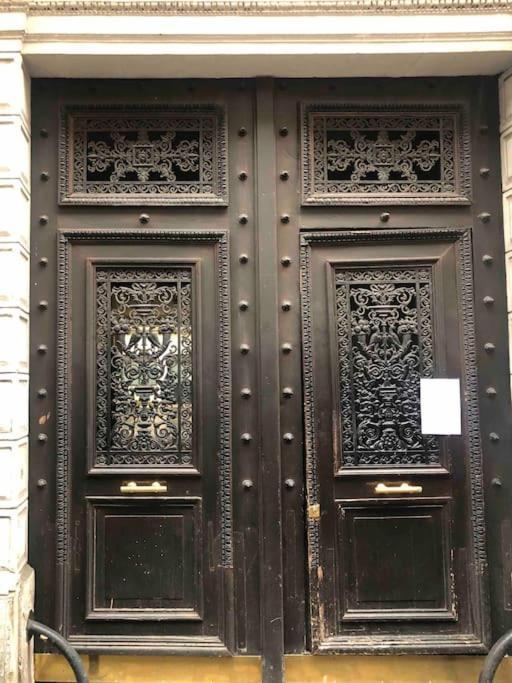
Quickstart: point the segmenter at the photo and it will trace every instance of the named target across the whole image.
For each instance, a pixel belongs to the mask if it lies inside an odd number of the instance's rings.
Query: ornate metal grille
[[[432,377],[434,367],[431,280],[430,268],[411,268],[405,269],[350,269],[336,270],[335,283],[342,447],[341,456],[343,467],[374,466],[439,465],[439,445],[436,437],[421,435],[419,388],[421,377]]]
[[[303,118],[303,201],[307,204],[369,203],[373,201],[392,203],[405,203],[409,201],[428,203],[448,202],[453,203],[470,201],[471,187],[468,133],[462,109],[441,110],[437,109],[391,111],[375,108],[356,112],[337,106],[319,106],[306,106]]]
[[[64,204],[227,204],[225,124],[223,110],[216,106],[121,110],[113,107],[87,109],[72,107],[65,109],[62,117],[59,190],[60,202]]]
[[[101,268],[96,271],[96,466],[174,465],[192,466],[192,352],[191,269],[178,268]]]

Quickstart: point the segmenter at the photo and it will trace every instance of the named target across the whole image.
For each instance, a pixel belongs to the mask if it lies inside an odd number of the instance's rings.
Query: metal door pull
[[[149,485],[143,484],[139,484],[135,481],[131,481],[126,484],[121,485],[120,488],[121,493],[167,493],[167,485],[156,481]]]
[[[399,494],[403,493],[408,494],[419,494],[423,492],[423,487],[416,485],[412,485],[407,482],[402,482],[396,486],[389,486],[381,481],[375,486],[374,491],[377,494]]]

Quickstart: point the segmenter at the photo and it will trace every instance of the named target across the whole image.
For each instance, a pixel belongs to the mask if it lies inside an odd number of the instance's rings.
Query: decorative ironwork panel
[[[226,205],[228,198],[226,169],[227,160],[224,110],[219,106],[209,105],[198,107],[193,106],[122,109],[114,106],[93,108],[69,107],[64,109],[61,122],[59,196],[61,204],[149,204],[162,205],[177,204]]]
[[[133,268],[97,267],[96,275],[96,466],[128,466],[155,465],[192,466],[192,423],[193,419],[192,382],[193,369],[192,352],[191,270],[182,268]]]
[[[422,435],[420,415],[420,377],[432,377],[434,368],[431,278],[431,269],[426,267],[417,268],[412,267],[405,269],[336,269],[335,292],[342,446],[341,457],[343,467],[439,465],[440,453],[437,437]]]
[[[462,107],[448,109],[420,107],[410,108],[403,107],[367,108],[357,111],[336,105],[310,105],[303,109],[303,203],[308,204],[336,204],[380,202],[393,203],[468,203],[471,196],[471,178],[469,138],[465,113]]]

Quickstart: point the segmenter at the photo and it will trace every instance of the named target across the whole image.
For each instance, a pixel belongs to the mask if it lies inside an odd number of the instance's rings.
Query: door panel
[[[86,584],[88,588],[86,620],[109,620],[115,618],[121,621],[138,619],[151,620],[182,620],[203,621],[201,537],[202,517],[201,500],[183,499],[155,501],[141,496],[132,501],[121,497],[89,497],[87,499],[87,556],[89,560]]]
[[[288,309],[280,311],[281,385],[287,392],[280,414],[283,434],[290,430],[296,438],[284,446],[283,480],[302,481],[298,462],[305,452],[304,480],[308,549],[303,561],[308,567],[311,604],[307,602],[306,641],[314,652],[470,651],[483,649],[489,637],[488,602],[492,605],[494,639],[509,621],[510,585],[502,571],[509,566],[507,544],[509,523],[502,527],[502,496],[509,444],[509,388],[502,368],[508,367],[499,189],[497,89],[494,79],[355,79],[276,80],[275,129],[278,170],[288,173],[277,182],[278,202],[279,297]],[[336,330],[336,289],[330,263],[346,272],[402,268],[402,262],[416,269],[414,279],[401,283],[408,289],[414,281],[419,294],[401,316],[418,318],[417,307],[430,298],[431,313],[419,317],[433,326],[433,376],[463,377],[466,424],[480,424],[480,430],[431,442],[431,449],[417,443],[417,383],[409,403],[395,399],[396,386],[378,386],[369,374],[353,386],[350,330]],[[358,427],[343,419],[343,409],[353,412],[342,391],[350,391],[362,411],[389,410],[406,423],[412,441],[402,449],[375,445],[370,431],[355,451],[341,441]],[[289,534],[284,536],[286,651],[302,651],[299,624],[303,602],[297,599],[296,552]],[[426,596],[433,575],[442,577],[431,602],[418,607],[427,618],[417,620],[414,584],[392,586],[393,574],[380,574],[404,561]],[[416,523],[429,535],[433,564],[420,563],[418,571],[407,550],[413,542],[404,530]],[[369,531],[386,518],[386,531],[401,547],[374,540],[382,557],[377,572],[371,549],[362,540],[356,548],[351,544],[361,528]],[[302,489],[285,489],[283,504],[292,530],[303,523],[297,512]],[[404,235],[424,231],[426,226],[440,233],[425,240],[430,280],[422,281],[417,271],[424,268],[421,241]],[[389,486],[403,482],[422,487],[422,494],[375,494],[379,482]],[[358,358],[365,368],[377,370],[368,335]],[[363,592],[380,585],[386,589],[375,603]],[[420,349],[422,376],[427,376],[428,345]],[[298,305],[302,300],[302,317],[311,316],[312,339],[307,336]],[[305,432],[295,419],[298,404],[305,407]],[[472,240],[458,238],[452,231],[471,227]],[[390,588],[404,591],[400,602],[387,599]],[[301,252],[310,252],[310,270],[301,267]],[[360,243],[361,253],[349,259],[347,249]],[[382,253],[389,232],[390,256]],[[402,371],[412,356],[406,352],[401,361]],[[483,511],[484,489],[486,498],[487,539]],[[345,278],[344,290],[360,284]],[[348,338],[348,350],[340,350],[339,341]],[[303,372],[298,367],[302,340]],[[502,528],[502,541],[491,529]],[[405,608],[408,616],[393,618]],[[492,577],[489,597],[486,576]],[[302,299],[298,285],[302,269]],[[394,435],[386,426],[386,441]],[[404,521],[414,508],[413,520]]]
[[[392,633],[395,647],[413,648],[414,636],[421,637],[425,645],[475,650],[483,649],[486,635],[483,614],[471,610],[465,596],[473,594],[476,605],[482,592],[481,573],[483,555],[481,482],[482,476],[476,391],[473,377],[470,231],[462,229],[393,231],[350,231],[303,233],[302,238],[302,289],[310,562],[312,589],[311,615],[315,649],[366,649],[370,632],[373,643],[388,643]],[[421,377],[461,377],[464,421],[463,437],[440,437],[421,434],[419,383]]]
[[[451,583],[450,544],[446,534],[450,521],[449,502],[435,499],[418,504],[407,502],[400,504],[392,502],[364,506],[337,501],[338,555],[341,559],[339,590],[344,599],[341,609],[341,621],[436,620],[440,619],[457,620]]]
[[[225,652],[227,620],[231,618],[232,591],[227,579],[232,556],[230,424],[227,418],[231,387],[225,367],[229,359],[229,300],[225,289],[227,238],[226,232],[128,231],[122,233],[95,230],[60,232],[60,272],[59,303],[62,313],[57,342],[63,354],[58,357],[61,397],[58,407],[58,424],[64,440],[57,475],[73,492],[72,502],[64,492],[57,497],[57,512],[66,531],[60,551],[64,566],[74,547],[74,569],[63,577],[71,600],[70,641],[82,645],[108,644],[122,637],[127,645],[134,636],[130,624],[137,621],[137,642],[149,642],[156,636],[163,642],[191,649],[208,646]],[[82,595],[86,604],[86,615],[82,610]]]

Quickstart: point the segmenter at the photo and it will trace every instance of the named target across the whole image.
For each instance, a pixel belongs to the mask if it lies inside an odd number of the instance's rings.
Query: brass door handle
[[[412,485],[407,482],[402,482],[398,485],[394,486],[389,486],[382,481],[375,486],[374,491],[377,494],[419,494],[423,492],[423,487],[418,485]]]
[[[121,485],[120,488],[121,493],[167,493],[167,484],[161,484],[160,482],[156,481],[149,485],[143,484],[139,484],[135,481],[131,481],[126,484]]]

